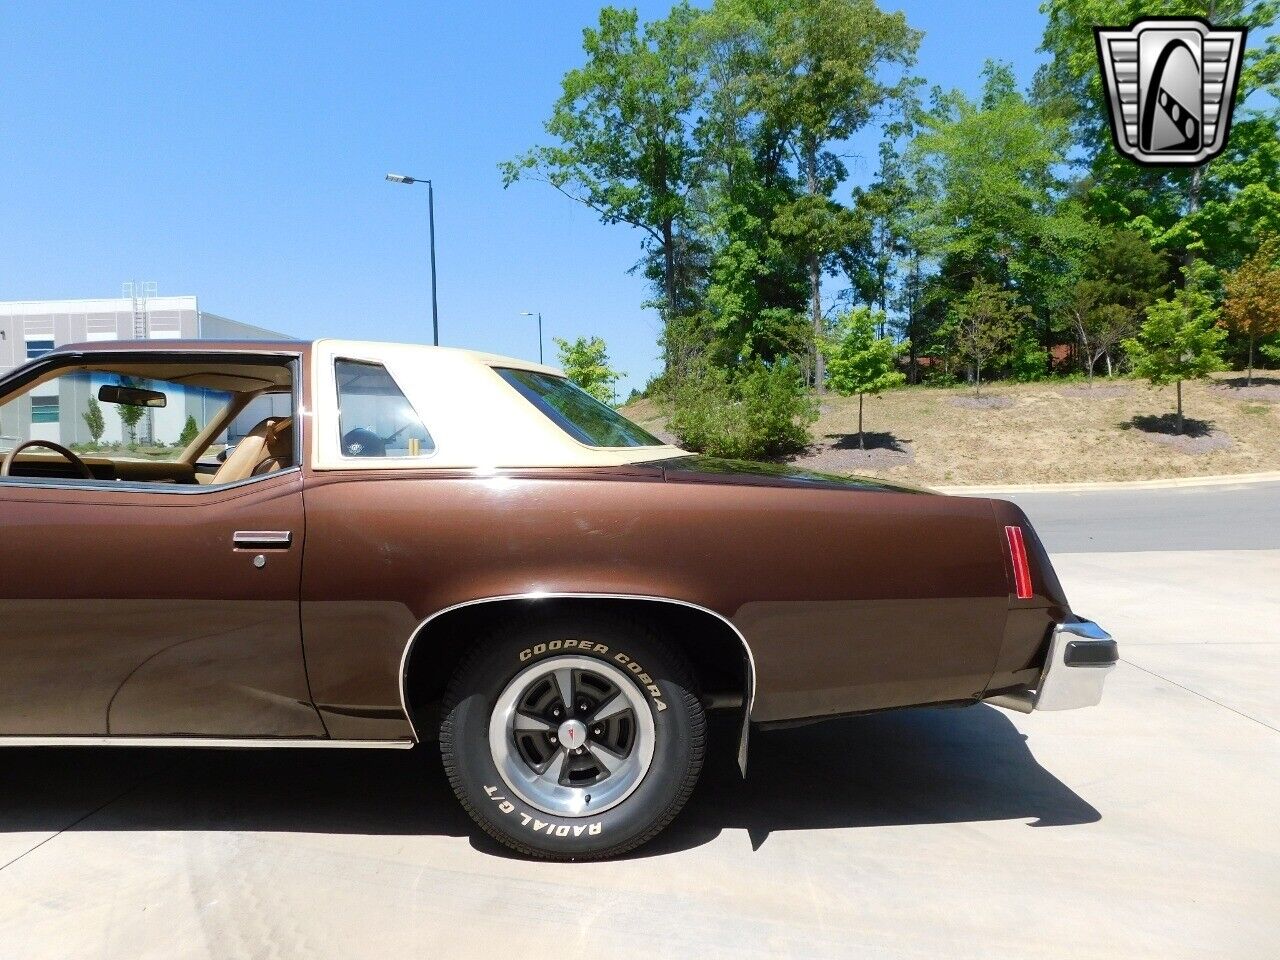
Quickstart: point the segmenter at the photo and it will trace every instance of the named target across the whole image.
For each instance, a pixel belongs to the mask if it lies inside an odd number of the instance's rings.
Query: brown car
[[[1117,647],[1095,624],[1074,617],[1037,536],[1017,506],[987,499],[946,497],[886,483],[697,457],[657,439],[542,365],[456,350],[343,341],[247,343],[156,341],[65,346],[0,379],[0,615],[0,743],[407,748],[436,739],[457,797],[485,831],[514,848],[540,858],[583,859],[619,854],[652,838],[675,816],[696,784],[706,747],[708,710],[737,711],[744,773],[749,728],[901,707],[988,702],[1026,711],[1094,705]]]

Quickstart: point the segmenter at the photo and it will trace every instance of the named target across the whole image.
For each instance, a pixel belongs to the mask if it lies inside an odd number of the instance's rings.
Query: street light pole
[[[433,184],[430,179],[416,178],[400,174],[388,173],[385,179],[390,182],[411,185],[417,183],[425,183],[428,187],[429,231],[433,336],[433,344],[439,347],[439,338],[435,239],[434,220],[434,197]]]
[[[536,312],[522,311],[521,316],[536,316],[538,325],[539,362],[544,364],[543,349],[542,316],[540,311]]]
[[[439,346],[438,308],[437,299],[437,280],[434,217],[434,194],[432,181],[428,180],[429,233],[431,280],[432,317],[433,325],[433,345]]]

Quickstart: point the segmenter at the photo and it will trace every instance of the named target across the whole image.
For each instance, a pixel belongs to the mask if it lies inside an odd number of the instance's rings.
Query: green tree
[[[1226,298],[1222,307],[1221,323],[1232,333],[1246,339],[1248,344],[1248,365],[1247,384],[1252,386],[1255,349],[1257,342],[1280,332],[1280,236],[1272,236],[1262,243],[1255,254],[1244,262],[1225,282]]]
[[[692,129],[694,108],[702,94],[704,74],[692,27],[703,14],[681,1],[667,18],[641,26],[636,11],[606,7],[600,11],[597,27],[583,30],[584,65],[569,71],[562,80],[562,93],[545,128],[558,143],[537,148],[500,166],[505,187],[528,175],[540,179],[593,210],[605,224],[625,223],[639,229],[662,257],[663,315],[668,322],[678,313],[678,259],[684,244],[681,235],[690,218],[689,193],[696,176]]]
[[[1182,395],[1182,382],[1187,379],[1199,379],[1225,367],[1221,358],[1221,347],[1227,332],[1217,325],[1219,313],[1211,295],[1204,289],[1209,268],[1201,262],[1195,262],[1184,269],[1186,285],[1175,292],[1173,298],[1156,301],[1147,308],[1145,320],[1136,337],[1124,341],[1124,346],[1133,364],[1135,373],[1147,379],[1155,386],[1176,383],[1176,428],[1180,435],[1185,429]]]
[[[859,300],[879,309],[881,318],[880,336],[884,336],[898,263],[909,251],[911,186],[897,141],[909,128],[906,123],[889,124],[889,133],[879,147],[880,164],[873,182],[867,187],[853,189],[854,214],[859,224],[854,243],[842,253],[841,259]]]
[[[1236,265],[1255,248],[1258,236],[1280,231],[1280,111],[1266,101],[1280,86],[1280,0],[1100,0],[1044,0],[1040,6],[1047,19],[1041,49],[1051,56],[1036,78],[1036,98],[1048,111],[1071,125],[1086,177],[1081,186],[1091,212],[1100,222],[1127,227],[1143,234],[1156,249],[1169,251],[1184,263],[1201,255],[1221,270]],[[1208,163],[1191,168],[1142,168],[1115,151],[1107,125],[1107,110],[1097,62],[1093,26],[1126,24],[1154,13],[1169,16],[1197,16],[1217,23],[1248,27],[1250,39],[1241,74],[1236,108],[1226,152]]]
[[[1077,277],[1067,290],[1059,309],[1076,338],[1091,387],[1097,361],[1105,357],[1108,376],[1112,373],[1111,354],[1124,340],[1135,332],[1145,309],[1166,287],[1166,261],[1142,237],[1130,231],[1104,228],[1100,231],[1095,245],[1085,257]]]
[[[614,385],[622,376],[610,366],[605,341],[598,337],[580,337],[571,342],[558,337],[554,339],[559,351],[561,367],[571,381],[603,403],[614,405],[616,400]]]
[[[128,446],[135,446],[137,442],[137,426],[146,414],[146,407],[122,404],[117,406],[117,412],[127,437]],[[120,377],[121,386],[139,388],[144,387],[145,382],[132,377]]]
[[[844,396],[858,395],[858,435],[859,449],[865,450],[863,422],[864,398],[866,394],[875,395],[905,382],[905,376],[896,367],[903,348],[890,337],[877,336],[878,315],[868,308],[859,307],[847,313],[837,321],[834,332],[820,345],[826,359],[828,383],[838,393]]]
[[[977,279],[968,292],[951,306],[944,335],[954,356],[974,369],[975,397],[980,396],[982,369],[995,358],[1005,353],[1017,337],[1020,321],[1026,314],[1026,308],[1017,302],[1016,295],[993,284]]]
[[[923,130],[909,149],[919,187],[914,195],[915,241],[925,253],[940,260],[940,275],[952,298],[963,296],[975,278],[1015,292],[1026,309],[1017,315],[1019,323],[1038,320],[1037,336],[1046,352],[1053,344],[1054,305],[1063,298],[1063,288],[1093,235],[1080,206],[1069,197],[1061,173],[1070,141],[1067,123],[1041,110],[1018,91],[1012,70],[1007,64],[987,62],[982,96],[977,102],[958,92],[935,92],[933,107],[919,119]]]
[[[192,443],[199,434],[199,427],[193,415],[188,415],[177,440],[177,446],[183,450]]]
[[[89,397],[86,412],[82,415],[92,440],[95,445],[99,443],[105,431],[105,422],[101,407],[94,396]]]
[[[909,27],[903,14],[883,12],[873,0],[720,0],[716,8],[738,25],[744,37],[741,46],[750,52],[748,94],[759,113],[761,126],[776,134],[777,143],[795,156],[805,194],[778,211],[778,231],[792,242],[806,264],[814,348],[814,384],[824,384],[823,360],[815,345],[825,333],[820,278],[832,255],[848,244],[857,222],[829,197],[846,172],[831,145],[845,140],[904,95],[912,85],[905,71],[913,62],[921,34]]]

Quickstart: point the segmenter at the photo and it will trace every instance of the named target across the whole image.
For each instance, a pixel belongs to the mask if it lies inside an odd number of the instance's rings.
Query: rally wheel
[[[705,752],[706,718],[687,662],[643,624],[619,618],[594,616],[557,619],[534,625],[511,623],[478,643],[453,676],[446,693],[440,743],[445,770],[456,796],[482,829],[507,846],[531,857],[561,860],[589,860],[616,856],[649,841],[675,817],[695,787]]]

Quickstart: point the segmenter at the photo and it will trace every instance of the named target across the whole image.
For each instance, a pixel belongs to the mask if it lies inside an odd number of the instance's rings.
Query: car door
[[[0,480],[0,736],[80,736],[323,737],[326,733],[310,699],[301,646],[299,595],[305,528],[300,470],[292,468],[223,487]]]

